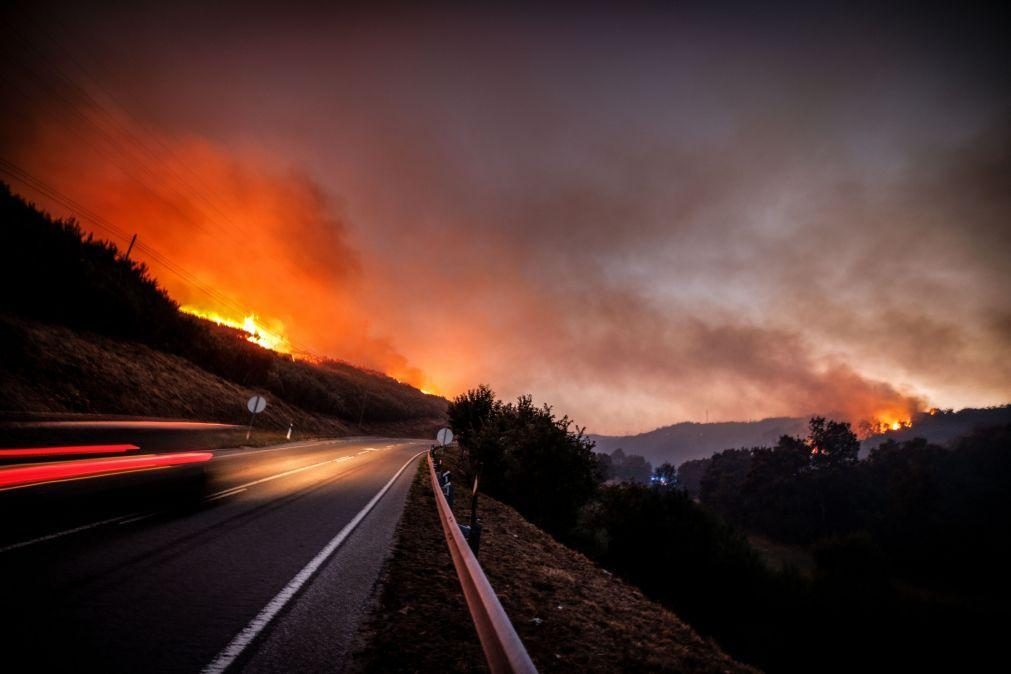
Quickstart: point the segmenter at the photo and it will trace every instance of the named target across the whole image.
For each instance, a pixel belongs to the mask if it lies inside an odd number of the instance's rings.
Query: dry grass
[[[183,358],[158,351],[134,342],[120,341],[92,334],[80,333],[60,327],[4,319],[0,324],[0,347],[14,356],[0,372],[0,409],[18,412],[85,413],[193,419],[241,424],[249,421],[244,402],[257,391],[240,386],[202,370]],[[262,428],[287,428],[289,421],[306,430],[337,434],[348,431],[340,421],[311,416],[280,401],[274,400],[257,421]]]
[[[567,548],[524,519],[514,509],[483,495],[478,508],[483,529],[479,560],[540,672],[749,672],[756,671],[729,658],[714,644],[701,638],[679,618],[577,552]],[[444,671],[447,656],[456,668],[474,656],[473,631],[460,628],[461,611],[467,614],[443,536],[425,466],[424,478],[414,483],[393,556],[387,564],[379,603],[365,636],[365,646],[357,666],[360,671]],[[403,645],[403,635],[443,625],[467,643],[425,638]],[[460,522],[469,522],[469,504],[460,491],[454,510]],[[441,652],[433,657],[430,646]]]
[[[264,393],[271,404],[257,419],[257,428],[284,432],[292,422],[301,436],[308,434],[332,436],[363,433],[430,436],[439,420],[415,420],[371,425],[356,429],[340,419],[307,412],[261,390],[239,385],[203,370],[184,358],[153,349],[141,344],[29,321],[0,316],[0,351],[4,354],[0,370],[0,411],[8,414],[57,415],[87,414],[169,418],[245,424],[249,419],[244,403],[255,393]]]
[[[432,490],[426,461],[421,460],[396,535],[396,543],[380,577],[377,601],[358,637],[358,641],[349,669],[355,672],[379,673],[394,672],[474,672],[487,671],[480,646],[463,597],[441,527]]]

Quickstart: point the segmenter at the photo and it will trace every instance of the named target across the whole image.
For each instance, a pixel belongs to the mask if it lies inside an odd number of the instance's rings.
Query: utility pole
[[[251,415],[249,424],[247,428],[247,432],[245,438],[248,442],[251,436],[251,431],[256,414],[254,411]]]
[[[125,261],[129,259],[132,249],[135,243],[137,238],[137,234],[135,232],[132,237],[129,245],[124,257]]]

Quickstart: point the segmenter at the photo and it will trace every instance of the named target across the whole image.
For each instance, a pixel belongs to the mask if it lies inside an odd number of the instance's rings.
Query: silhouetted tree
[[[487,492],[511,504],[532,521],[558,535],[566,536],[575,523],[579,510],[595,493],[600,476],[600,466],[592,451],[593,443],[566,417],[556,418],[549,406],[536,407],[529,396],[522,396],[514,403],[500,403],[488,387],[483,386],[455,398],[449,405],[450,422],[466,452],[471,471],[480,470],[482,484]]]
[[[594,456],[597,462],[597,468],[599,481],[604,482],[614,477],[614,472],[613,461],[611,455],[606,453],[595,453]]]
[[[852,431],[849,423],[832,421],[821,417],[813,417],[810,422],[808,443],[812,454],[812,462],[815,467],[823,467],[836,468],[854,464],[858,460],[859,442],[856,436]]]
[[[641,484],[645,484],[649,482],[652,475],[652,467],[648,461],[642,456],[634,454],[630,454],[626,458],[621,467],[620,473],[623,479]]]
[[[607,460],[607,479],[635,482],[642,484],[648,483],[652,475],[652,466],[644,457],[634,454],[626,454],[623,449],[617,448],[612,452]]]
[[[494,392],[486,385],[481,385],[455,397],[447,411],[449,423],[461,445],[471,445],[484,429],[491,421],[501,405],[495,398]]]
[[[711,461],[709,458],[691,460],[684,462],[678,466],[677,472],[680,487],[690,495],[695,498],[699,498],[701,490],[701,482]]]
[[[751,466],[751,449],[727,449],[712,456],[700,484],[700,499],[704,503],[725,516],[734,519],[743,512],[740,495]]]
[[[730,511],[744,517],[740,524],[771,535],[788,537],[796,531],[810,529],[811,514],[804,509],[806,493],[803,475],[810,467],[811,450],[806,443],[790,436],[782,436],[775,448],[752,448],[751,453],[751,463],[746,477],[738,495],[739,504]]]

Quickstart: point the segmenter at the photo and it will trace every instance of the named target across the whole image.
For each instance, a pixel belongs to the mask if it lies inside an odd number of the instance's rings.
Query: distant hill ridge
[[[707,457],[714,453],[729,448],[774,445],[781,435],[802,435],[807,425],[807,418],[777,417],[753,421],[701,423],[695,422],[682,422],[658,428],[641,434],[620,436],[589,435],[596,443],[596,451],[611,452],[619,448],[630,454],[641,454],[655,466],[666,461],[676,465],[688,460]]]
[[[596,443],[596,451],[609,453],[621,447],[627,454],[641,454],[654,465],[667,462],[677,465],[689,460],[704,458],[724,449],[774,445],[781,435],[790,435],[802,437],[807,433],[808,417],[775,417],[756,421],[703,423],[683,422],[639,434],[622,436],[589,435]],[[1011,404],[997,407],[979,409],[969,408],[954,412],[926,413],[918,415],[911,428],[892,431],[865,439],[860,446],[862,456],[886,439],[902,441],[921,436],[934,443],[945,444],[977,428],[1011,423]]]

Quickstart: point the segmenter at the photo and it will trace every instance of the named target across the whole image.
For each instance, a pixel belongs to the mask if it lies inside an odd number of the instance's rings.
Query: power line
[[[83,219],[125,241],[130,240],[130,235],[104,218],[92,212],[84,206],[33,176],[11,162],[0,158],[0,170],[24,184],[62,205]],[[156,262],[181,278],[196,289],[200,290],[216,301],[244,313],[244,309],[232,303],[225,297],[214,291],[199,284],[193,276],[151,247],[142,242],[136,245],[137,249],[143,251]]]
[[[52,44],[123,112],[122,116],[112,113],[29,39],[8,23],[8,32],[27,48],[24,52],[6,49],[38,87],[47,89],[66,104],[67,112],[97,132],[97,136],[115,153],[132,164],[147,177],[153,179],[164,188],[166,182],[162,176],[154,174],[145,164],[145,160],[152,161],[165,169],[176,184],[168,188],[189,203],[188,195],[196,196],[235,229],[231,232],[212,218],[206,218],[220,232],[229,237],[225,245],[238,244],[248,249],[247,238],[241,227],[228,218],[200,189],[181,176],[174,167],[160,157],[120,119],[124,116],[137,124],[124,107],[68,50],[37,21],[22,9],[18,8],[22,17],[27,19]],[[131,236],[106,219],[10,161],[0,158],[0,170],[31,189],[62,205],[99,228],[126,242]],[[138,242],[136,248],[152,261],[178,277],[189,286],[201,292],[218,304],[246,315],[246,310],[219,292],[200,283],[193,274],[144,242]],[[110,155],[91,138],[71,127],[71,131],[100,155],[157,199],[210,236],[216,236]],[[178,157],[154,132],[150,137],[178,162]],[[317,358],[321,357],[289,340],[290,344],[299,352]],[[38,66],[46,67],[54,77],[48,79],[38,70]],[[33,63],[26,60],[24,55],[30,51],[38,59]],[[24,88],[4,77],[24,95]],[[240,237],[233,239],[234,230],[239,230]],[[127,145],[122,138],[132,142]],[[185,193],[176,187],[181,185]]]
[[[174,169],[160,158],[127,126],[119,122],[116,116],[108,110],[26,36],[9,25],[8,32],[26,48],[21,52],[8,50],[10,56],[20,64],[38,86],[43,87],[67,105],[66,110],[85,126],[91,127],[108,147],[146,177],[186,202],[191,201],[187,195],[191,193],[210,203],[199,190],[180,177]],[[181,217],[209,235],[214,235],[204,224],[192,218],[174,202],[168,199],[114,157],[109,155],[89,138],[70,129],[111,164],[117,166],[123,173]],[[248,233],[225,216],[224,217],[232,226],[232,231],[204,213],[208,223],[221,233],[234,238],[232,242],[248,248]],[[161,165],[169,172],[170,181],[153,172],[145,162]],[[49,81],[39,70],[39,66],[47,68],[54,77]],[[37,59],[30,64],[24,57],[29,50]],[[50,35],[49,40],[65,53],[70,54]],[[127,145],[116,137],[117,132],[131,141]],[[183,186],[184,190],[178,189],[171,179]],[[220,209],[211,204],[212,208],[220,214]],[[92,112],[91,117],[81,110]]]
[[[12,162],[0,157],[0,172],[4,173],[46,197],[60,204],[79,217],[125,242],[130,240],[131,236],[124,230],[55,188],[34,176]],[[152,247],[142,242],[138,242],[135,247],[160,266],[177,276],[186,284],[203,293],[220,305],[230,308],[244,316],[249,311],[215,290],[200,283],[193,274]],[[289,339],[296,352],[320,360],[324,358]]]

